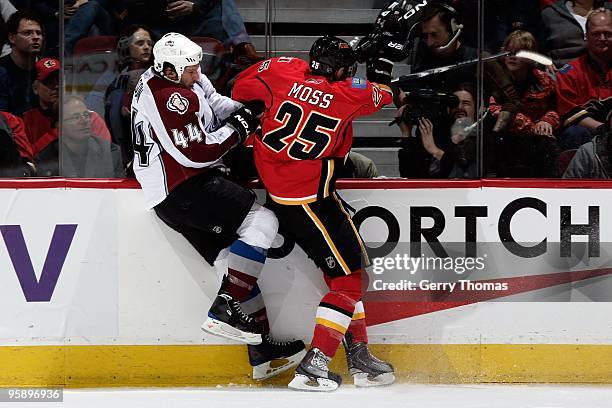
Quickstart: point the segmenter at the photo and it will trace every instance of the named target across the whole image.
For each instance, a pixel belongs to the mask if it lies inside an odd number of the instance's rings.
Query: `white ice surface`
[[[159,408],[181,408],[185,407],[214,408],[220,407],[243,408],[356,408],[360,407],[375,408],[383,407],[434,408],[612,408],[612,386],[534,385],[429,385],[397,384],[384,388],[358,389],[351,385],[343,385],[338,391],[331,393],[313,393],[297,392],[279,388],[252,388],[230,387],[208,388],[78,390],[64,390],[64,403],[19,403],[19,407],[30,406],[36,408],[50,407],[65,408]]]

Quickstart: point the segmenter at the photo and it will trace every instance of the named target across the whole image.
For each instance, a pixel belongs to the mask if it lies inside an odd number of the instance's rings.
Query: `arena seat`
[[[114,51],[116,46],[117,38],[116,36],[93,36],[91,37],[85,37],[77,41],[74,48],[73,55],[76,56],[85,54],[100,53],[109,53]]]

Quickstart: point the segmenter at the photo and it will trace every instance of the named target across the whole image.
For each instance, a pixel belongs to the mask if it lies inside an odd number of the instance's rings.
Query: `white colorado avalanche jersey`
[[[243,105],[219,94],[218,94],[206,76],[201,74],[200,79],[191,89],[164,79],[154,73],[153,68],[149,68],[141,77],[134,92],[131,107],[131,116],[132,138],[134,150],[134,172],[144,192],[147,208],[151,208],[163,201],[174,188],[187,179],[220,164],[221,157],[239,142],[238,136],[230,126],[221,126],[221,122],[231,113]]]

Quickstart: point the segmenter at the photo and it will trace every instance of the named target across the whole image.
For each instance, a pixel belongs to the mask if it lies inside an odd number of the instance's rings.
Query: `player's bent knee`
[[[363,294],[362,289],[362,274],[361,270],[352,273],[352,274],[339,277],[332,278],[329,285],[331,291],[334,291],[343,294],[351,299],[356,302],[361,300]]]
[[[252,246],[266,249],[270,248],[278,230],[279,224],[275,214],[270,210],[256,203],[254,203],[237,232],[240,240]]]

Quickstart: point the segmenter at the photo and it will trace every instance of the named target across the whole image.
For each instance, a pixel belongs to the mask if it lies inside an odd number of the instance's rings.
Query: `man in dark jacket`
[[[593,102],[586,108],[595,117],[602,121],[607,121],[607,125],[602,125],[598,130],[596,134],[591,141],[582,145],[578,150],[563,175],[564,178],[612,179],[612,97],[606,100],[601,102]]]
[[[585,50],[585,30],[578,20],[583,12],[581,8],[575,7],[570,10],[566,4],[567,0],[558,0],[551,6],[546,8],[542,11],[543,31],[543,38],[544,40],[543,49],[553,60],[558,69],[570,61],[583,54]],[[580,3],[591,3],[583,7],[592,9],[594,1],[592,0],[577,2]]]

